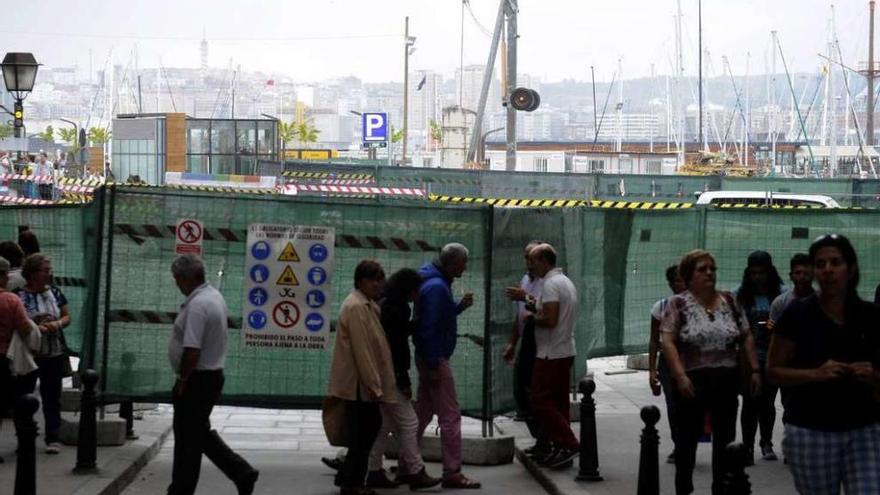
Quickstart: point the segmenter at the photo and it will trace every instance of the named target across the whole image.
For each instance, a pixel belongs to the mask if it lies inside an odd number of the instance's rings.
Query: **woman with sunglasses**
[[[673,399],[676,403],[677,429],[675,486],[677,495],[685,495],[693,492],[693,473],[697,444],[703,430],[705,411],[710,413],[712,428],[712,494],[720,494],[723,471],[722,458],[725,446],[735,439],[740,372],[739,367],[739,352],[744,352],[750,367],[749,385],[753,394],[759,390],[761,382],[754,342],[745,316],[731,294],[716,290],[716,264],[712,254],[703,250],[694,250],[684,255],[679,264],[679,273],[686,284],[688,290],[670,298],[661,322],[663,352],[674,382]]]
[[[768,356],[768,378],[786,389],[783,451],[793,474],[797,490],[803,494],[838,494],[842,486],[847,495],[880,494],[880,349],[880,309],[859,297],[857,290],[860,275],[856,252],[847,238],[837,235],[819,237],[811,246],[809,252],[819,290],[809,297],[792,302],[775,325]]]

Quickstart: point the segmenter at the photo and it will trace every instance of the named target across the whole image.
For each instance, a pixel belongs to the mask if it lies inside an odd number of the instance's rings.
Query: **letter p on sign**
[[[364,113],[362,123],[363,142],[386,141],[387,139],[387,113]]]

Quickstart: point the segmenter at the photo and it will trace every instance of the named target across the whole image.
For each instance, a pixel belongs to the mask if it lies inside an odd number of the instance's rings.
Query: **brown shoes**
[[[442,480],[442,488],[463,489],[481,489],[481,483],[469,479],[459,472]]]
[[[411,491],[415,491],[421,489],[430,488],[436,486],[443,481],[439,478],[434,478],[428,475],[424,466],[418,473],[410,475],[402,476],[398,478],[401,484],[405,483],[409,485]]]

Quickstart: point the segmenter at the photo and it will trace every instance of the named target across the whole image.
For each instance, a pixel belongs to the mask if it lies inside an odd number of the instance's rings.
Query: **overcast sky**
[[[25,0],[6,5],[4,29],[0,31],[0,45],[7,51],[30,51],[46,66],[76,65],[88,69],[90,49],[94,69],[102,68],[109,55],[115,63],[127,64],[136,46],[140,67],[156,67],[160,59],[165,67],[199,67],[199,43],[204,27],[209,43],[209,65],[225,68],[231,59],[245,69],[288,75],[299,81],[314,81],[351,74],[369,82],[402,81],[404,16],[410,16],[410,34],[418,37],[410,68],[432,69],[451,77],[460,62],[462,0]],[[657,74],[670,74],[675,51],[674,15],[677,0],[519,0],[519,72],[538,75],[546,82],[568,78],[588,81],[590,66],[595,66],[598,81],[609,81],[622,57],[624,79],[649,75],[653,63]],[[746,74],[747,51],[751,53],[750,74],[766,73],[771,30],[777,30],[791,71],[816,72],[822,60],[816,54],[825,51],[827,26],[831,10],[829,0],[703,0],[704,46],[710,51],[712,67],[706,66],[706,75],[722,73],[722,54],[729,58],[735,74]],[[840,0],[835,3],[837,30],[845,62],[853,66],[867,59],[868,0]],[[486,64],[490,39],[467,12],[464,29],[464,64]],[[698,0],[680,0],[684,16],[685,67],[688,74],[696,74]],[[493,28],[499,0],[469,0],[475,19],[488,30]]]

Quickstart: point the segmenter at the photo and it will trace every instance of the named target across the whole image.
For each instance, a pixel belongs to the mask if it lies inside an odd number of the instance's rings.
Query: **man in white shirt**
[[[228,447],[216,431],[211,429],[209,418],[214,405],[220,397],[224,381],[223,370],[227,347],[227,331],[228,309],[222,295],[205,281],[205,268],[201,259],[193,255],[182,255],[172,263],[171,270],[178,287],[186,298],[176,319],[169,344],[169,359],[177,378],[172,392],[174,409],[173,426],[175,441],[171,484],[168,489],[168,495],[191,495],[196,491],[203,452],[236,486],[239,494],[251,495],[259,472]]]
[[[570,426],[570,405],[569,401],[570,371],[576,354],[574,332],[577,315],[578,294],[574,284],[556,265],[557,255],[555,250],[550,244],[540,244],[530,250],[529,257],[533,274],[542,279],[540,296],[537,302],[537,313],[532,316],[535,328],[536,354],[531,387],[532,410],[542,431],[553,442],[554,450],[548,457],[536,459],[539,463],[552,468],[570,467],[579,452],[579,443]]]
[[[544,435],[540,435],[540,429],[532,414],[529,393],[536,352],[534,324],[529,317],[534,310],[534,306],[540,294],[541,279],[537,278],[532,272],[529,259],[530,250],[544,242],[535,240],[528,243],[525,247],[524,254],[526,266],[526,272],[523,276],[518,287],[507,287],[504,291],[506,297],[516,303],[517,311],[510,337],[502,352],[502,356],[505,362],[514,366],[514,398],[517,409],[517,419],[523,418],[532,437],[536,439],[536,445],[525,449],[526,454],[536,457],[546,457],[550,452],[550,446]],[[517,343],[519,348],[517,353]]]

